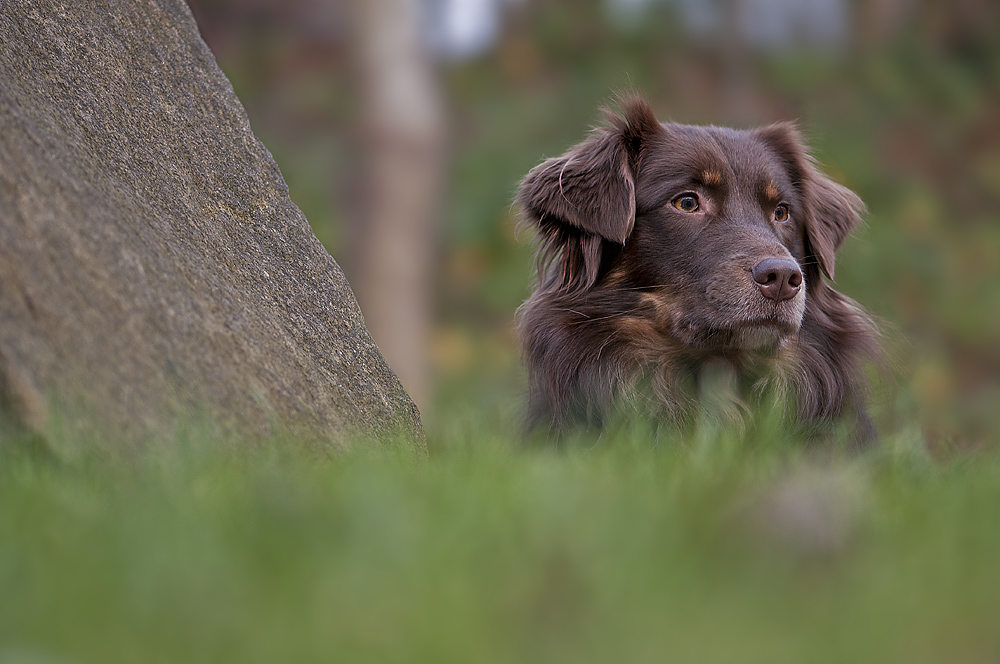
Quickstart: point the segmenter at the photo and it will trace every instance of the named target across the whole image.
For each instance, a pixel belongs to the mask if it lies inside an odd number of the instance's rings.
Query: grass
[[[470,414],[433,429],[429,458],[381,450],[328,458],[287,445],[242,454],[198,439],[127,459],[87,458],[60,461],[19,445],[0,444],[0,662],[814,662],[983,662],[1000,660],[1000,527],[1000,458],[988,451],[935,462],[912,433],[888,439],[882,449],[860,456],[810,452],[766,422],[745,436],[704,428],[687,441],[654,440],[640,422],[601,440],[581,439],[563,449],[519,447],[499,421]]]

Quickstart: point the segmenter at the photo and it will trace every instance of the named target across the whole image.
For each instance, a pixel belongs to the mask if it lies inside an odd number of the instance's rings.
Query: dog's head
[[[591,297],[615,292],[641,294],[641,301],[657,313],[661,328],[686,347],[697,350],[773,348],[799,331],[806,308],[807,290],[822,287],[822,274],[833,278],[835,253],[859,219],[862,203],[853,193],[822,175],[806,152],[794,126],[782,123],[750,131],[658,123],[646,101],[636,98],[624,101],[622,115],[608,114],[608,123],[562,156],[545,161],[526,175],[517,197],[529,221],[538,228],[541,244],[539,271],[540,289],[556,295]]]

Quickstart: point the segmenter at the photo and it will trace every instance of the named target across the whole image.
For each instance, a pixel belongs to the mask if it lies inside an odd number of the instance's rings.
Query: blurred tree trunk
[[[721,45],[723,100],[724,121],[728,124],[739,126],[755,123],[756,116],[753,97],[754,81],[754,70],[752,56],[740,23],[743,2],[739,0],[723,0],[722,7],[724,12],[723,33],[723,41]]]
[[[444,141],[443,105],[432,63],[424,48],[419,0],[352,0],[353,43],[360,99],[362,201],[351,254],[352,282],[368,328],[381,351],[417,405],[424,409],[429,403],[429,372],[428,351],[432,305],[432,278],[443,175]]]
[[[853,7],[855,19],[854,29],[856,44],[865,47],[877,47],[885,44],[893,37],[900,27],[905,17],[913,8],[913,3],[908,0],[855,0]]]

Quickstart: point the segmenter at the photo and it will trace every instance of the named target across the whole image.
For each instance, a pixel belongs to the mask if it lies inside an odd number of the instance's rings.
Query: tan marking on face
[[[653,339],[657,336],[655,328],[652,322],[644,318],[632,316],[624,316],[618,320],[618,325],[622,332],[628,337],[635,339],[642,339],[649,340]]]
[[[608,272],[603,279],[603,286],[609,288],[615,289],[625,283],[627,275],[625,270],[620,268],[615,268]]]
[[[719,186],[722,182],[722,176],[721,172],[715,169],[704,169],[700,174],[702,182],[709,186]]]
[[[628,341],[628,352],[638,361],[650,361],[655,357],[657,348],[662,345],[661,337],[653,321],[636,316],[624,316],[617,321],[617,326],[623,339]]]
[[[645,292],[640,294],[639,300],[643,306],[657,310],[665,304],[662,297],[656,293]]]
[[[647,308],[652,309],[653,315],[658,323],[663,323],[671,320],[673,313],[673,303],[667,295],[661,292],[648,292],[640,294],[640,305]]]
[[[765,194],[768,199],[773,200],[778,200],[780,193],[776,185],[772,182],[768,182],[765,188]]]

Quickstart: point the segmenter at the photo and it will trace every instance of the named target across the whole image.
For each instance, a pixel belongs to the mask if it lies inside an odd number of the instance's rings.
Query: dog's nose
[[[761,260],[752,268],[753,278],[763,295],[769,299],[779,302],[791,299],[800,291],[803,279],[801,271],[797,263],[791,259],[774,257]]]

